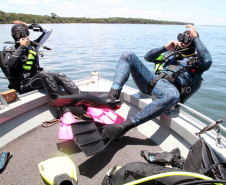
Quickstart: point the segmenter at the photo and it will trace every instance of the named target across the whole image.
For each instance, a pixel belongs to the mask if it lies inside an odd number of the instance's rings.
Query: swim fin
[[[60,107],[65,106],[79,106],[92,107],[99,108],[110,109],[115,110],[120,108],[120,104],[119,106],[120,101],[117,101],[113,103],[109,102],[108,102],[104,99],[100,97],[96,96],[86,93],[75,95],[68,95],[60,96],[56,99],[55,99],[50,102],[49,101],[49,106],[56,106]]]
[[[65,156],[63,157],[57,157],[49,159],[45,161],[39,163],[38,166],[40,173],[44,180],[51,185],[57,185],[64,184],[73,185],[77,185],[77,178],[76,169],[74,164],[69,157]]]
[[[117,139],[118,137],[116,136],[120,135],[121,136],[123,132],[123,128],[120,124],[116,124],[108,125],[107,130],[105,130],[105,124],[103,124],[88,120],[89,121],[81,121],[71,125],[74,141],[80,148],[85,154],[87,156],[95,155],[96,154],[104,149],[109,145],[111,141]]]
[[[0,154],[0,174],[3,172],[6,167],[7,164],[10,158],[13,156],[12,153],[8,152],[4,152]]]

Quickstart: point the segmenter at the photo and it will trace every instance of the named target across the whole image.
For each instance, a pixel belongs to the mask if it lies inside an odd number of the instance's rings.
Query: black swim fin
[[[117,101],[113,103],[107,101],[103,98],[86,93],[80,93],[82,94],[74,95],[68,95],[60,96],[56,99],[55,99],[50,102],[49,101],[49,106],[56,106],[60,107],[69,106],[78,106],[91,107],[109,109],[115,110],[120,108],[120,101]]]
[[[93,121],[82,121],[72,124],[71,125],[72,131],[73,133],[74,141],[80,148],[85,154],[87,156],[95,155],[96,154],[104,149],[109,145],[112,140],[116,139],[117,133],[120,133],[120,136],[123,132],[123,127],[120,126],[120,124],[114,125],[113,129],[110,129],[105,130],[105,125],[103,124],[97,123]],[[106,125],[108,126],[107,128],[110,128],[112,125]]]

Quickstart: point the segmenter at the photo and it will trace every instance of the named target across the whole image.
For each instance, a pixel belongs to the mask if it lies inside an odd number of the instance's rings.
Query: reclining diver
[[[94,136],[91,132],[89,133],[88,126],[82,125],[80,126],[81,133],[75,134],[75,141],[87,155],[92,155],[102,150],[113,140],[117,139],[131,129],[147,121],[155,118],[161,115],[167,111],[178,102],[184,103],[191,95],[195,93],[200,86],[202,79],[201,75],[210,68],[212,61],[210,53],[201,41],[195,28],[191,25],[187,25],[186,28],[191,28],[178,35],[178,41],[171,41],[166,45],[149,51],[144,57],[146,61],[155,63],[156,74],[152,74],[148,69],[134,53],[128,52],[124,53],[119,60],[112,86],[108,94],[103,97],[103,100],[113,103],[119,99],[123,86],[127,81],[130,75],[131,74],[139,90],[143,93],[148,95],[152,95],[153,101],[145,107],[138,113],[134,116],[119,124],[106,125],[96,129],[100,130],[99,139],[102,146],[96,147],[95,151],[92,141]],[[79,142],[80,139],[84,139],[83,134],[84,130],[87,130],[86,137],[84,142]]]
[[[21,21],[14,21],[14,24],[11,30],[12,36],[15,41],[15,45],[10,47],[5,48],[4,52],[1,53],[1,60],[5,62],[5,68],[2,68],[4,73],[10,82],[9,87],[11,89],[15,89],[18,93],[23,94],[37,89],[44,88],[46,89],[52,99],[56,99],[58,97],[64,94],[61,90],[59,86],[60,85],[64,88],[65,92],[70,95],[75,94],[79,94],[79,89],[65,74],[61,73],[52,73],[44,70],[40,67],[39,63],[39,59],[38,52],[41,45],[48,39],[52,32],[52,30],[44,27],[37,24],[33,24],[29,25]],[[36,40],[32,41],[29,40],[29,33],[28,29],[35,31],[43,32]],[[2,57],[3,53],[5,55]]]
[[[122,55],[119,61],[115,74],[112,87],[111,88],[108,95],[111,100],[114,101],[119,98],[120,93],[130,74],[132,74],[133,79],[141,92],[145,94],[152,95],[154,98],[152,102],[145,107],[138,113],[134,116],[128,119],[120,125],[108,125],[102,130],[105,137],[108,137],[109,141],[113,140],[120,137],[129,130],[147,121],[155,118],[163,114],[179,101],[183,103],[197,90],[200,85],[200,81],[203,81],[201,75],[210,68],[212,61],[211,55],[203,43],[202,43],[196,30],[193,25],[188,25],[185,27],[190,29],[178,35],[178,42],[174,41],[170,41],[169,43],[162,47],[150,50],[144,57],[147,62],[156,62],[157,74],[152,74],[134,53],[127,52]],[[164,56],[166,59],[164,64],[160,62]],[[177,52],[176,48],[182,49],[181,52]],[[175,53],[173,55],[168,53],[171,51]],[[167,54],[171,56],[167,57]]]

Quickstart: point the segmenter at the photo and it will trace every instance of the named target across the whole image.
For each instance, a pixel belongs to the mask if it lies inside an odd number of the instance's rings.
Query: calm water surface
[[[44,26],[51,28],[53,32],[49,39],[43,44],[53,49],[51,51],[39,50],[44,52],[44,57],[40,59],[41,66],[50,71],[55,72],[64,72],[73,80],[89,77],[92,70],[99,70],[101,78],[105,78],[112,81],[117,63],[120,56],[124,51],[133,51],[149,68],[152,72],[154,67],[152,63],[147,62],[142,58],[148,51],[157,47],[163,46],[171,40],[176,40],[178,33],[185,31],[185,26],[163,25],[154,25],[112,24],[48,24]],[[226,116],[226,31],[226,27],[219,27],[195,26],[198,32],[202,41],[206,46],[212,55],[213,63],[210,70],[203,74],[204,81],[202,86],[196,94],[185,103],[193,108],[215,120],[219,119]],[[0,25],[0,46],[1,50],[5,46],[4,41],[12,41],[11,32],[12,25]],[[4,79],[0,79],[0,91],[7,90],[8,82]],[[126,85],[136,88],[131,77]],[[32,32],[30,36],[31,40],[37,38],[39,34]],[[0,76],[4,76],[1,71]],[[226,126],[226,122],[223,124]]]

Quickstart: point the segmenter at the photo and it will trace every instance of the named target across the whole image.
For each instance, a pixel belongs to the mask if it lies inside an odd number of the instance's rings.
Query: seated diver
[[[166,45],[149,51],[144,57],[147,62],[156,62],[158,58],[162,55],[166,58],[168,53],[169,57],[162,66],[162,70],[156,75],[151,73],[148,69],[134,53],[127,52],[123,54],[119,60],[112,86],[108,94],[109,99],[113,102],[118,99],[123,86],[127,81],[130,74],[131,74],[137,86],[142,93],[150,95],[154,98],[152,102],[145,107],[138,113],[135,116],[131,117],[121,124],[104,126],[102,133],[103,137],[107,138],[109,143],[110,141],[118,138],[124,134],[129,130],[147,121],[155,118],[163,114],[179,101],[183,103],[186,99],[186,92],[191,87],[195,87],[195,85],[200,83],[201,75],[210,68],[212,61],[210,53],[201,41],[195,28],[191,25],[187,25],[186,28],[191,28],[183,33],[178,35],[178,42],[174,41],[171,41]],[[191,65],[190,57],[191,57],[197,61]],[[183,49],[179,52],[175,49],[182,47]],[[174,54],[169,55],[169,52],[174,52]]]
[[[9,69],[9,76],[7,76],[10,83],[9,86],[10,89],[14,89],[21,94],[29,92],[37,89],[44,88],[46,89],[52,99],[55,99],[59,96],[64,94],[61,90],[59,86],[60,85],[62,86],[67,94],[79,94],[79,89],[65,74],[61,73],[52,73],[44,70],[40,67],[39,63],[39,59],[38,52],[41,45],[48,39],[52,32],[52,30],[44,27],[37,24],[33,24],[29,25],[21,21],[14,21],[14,24],[11,30],[12,36],[15,41],[15,45],[10,47],[5,48],[6,53],[5,56],[5,62]],[[29,33],[28,29],[32,29],[43,33],[33,42],[39,43],[34,45],[29,39]]]

